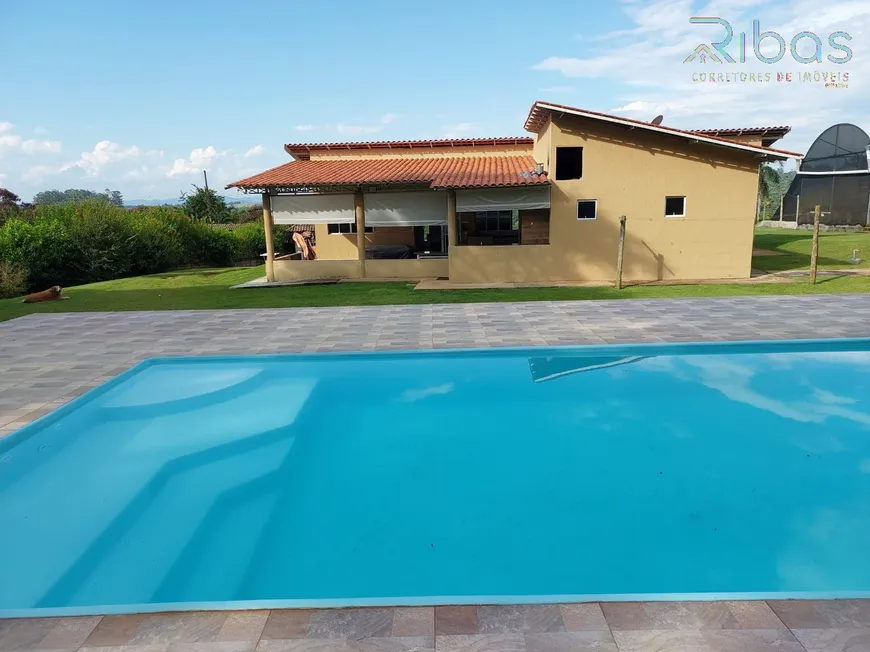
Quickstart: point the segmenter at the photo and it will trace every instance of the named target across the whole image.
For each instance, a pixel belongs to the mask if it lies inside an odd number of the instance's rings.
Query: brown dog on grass
[[[24,299],[23,303],[32,303],[56,300],[61,299],[66,299],[67,297],[62,297],[62,288],[56,285],[46,290],[28,295]]]

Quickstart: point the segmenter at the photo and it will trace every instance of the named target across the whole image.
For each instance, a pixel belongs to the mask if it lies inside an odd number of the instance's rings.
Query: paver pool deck
[[[870,336],[870,295],[817,295],[653,300],[507,303],[245,310],[35,314],[0,324],[0,437],[15,430],[148,357],[159,356],[622,343],[784,339]],[[614,603],[571,605],[494,606],[252,611],[0,620],[0,652],[62,651],[153,652],[267,652],[354,650],[390,651],[429,650],[490,652],[633,651],[675,650],[698,651],[870,651],[870,600],[819,601]]]

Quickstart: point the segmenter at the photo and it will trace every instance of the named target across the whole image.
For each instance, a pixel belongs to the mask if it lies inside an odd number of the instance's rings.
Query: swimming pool
[[[256,606],[549,602],[577,599],[771,597],[868,597],[870,590],[870,340],[512,349],[430,352],[155,359],[147,361],[0,442],[0,615],[41,615]]]

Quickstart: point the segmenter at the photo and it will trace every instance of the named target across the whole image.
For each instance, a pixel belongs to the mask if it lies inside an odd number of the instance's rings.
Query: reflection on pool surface
[[[776,596],[813,594],[827,598],[870,594],[870,341],[523,349],[423,353],[173,359],[149,361],[0,443],[0,614],[108,612],[254,602],[272,605],[546,601],[566,598]]]

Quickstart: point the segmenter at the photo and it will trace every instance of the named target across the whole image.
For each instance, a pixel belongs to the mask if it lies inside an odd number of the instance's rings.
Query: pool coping
[[[615,354],[628,355],[642,351],[648,355],[699,355],[720,353],[724,350],[746,354],[831,350],[842,351],[870,349],[870,337],[780,340],[750,340],[538,346],[493,347],[322,352],[318,353],[230,354],[187,356],[155,356],[143,360],[112,378],[0,439],[0,454],[150,367],[165,364],[194,364],[219,362],[268,361],[379,358],[453,357],[459,354],[471,354],[487,357],[499,357],[534,351],[537,357],[568,357],[578,353]],[[697,602],[787,600],[833,600],[870,599],[870,591],[845,592],[757,592],[633,594],[592,594],[492,596],[447,596],[265,600],[133,604],[123,605],[12,609],[0,609],[0,619],[111,615],[144,613],[214,611],[241,611],[271,609],[329,609],[363,607],[411,607],[461,605],[535,605],[559,603],[640,602]]]

